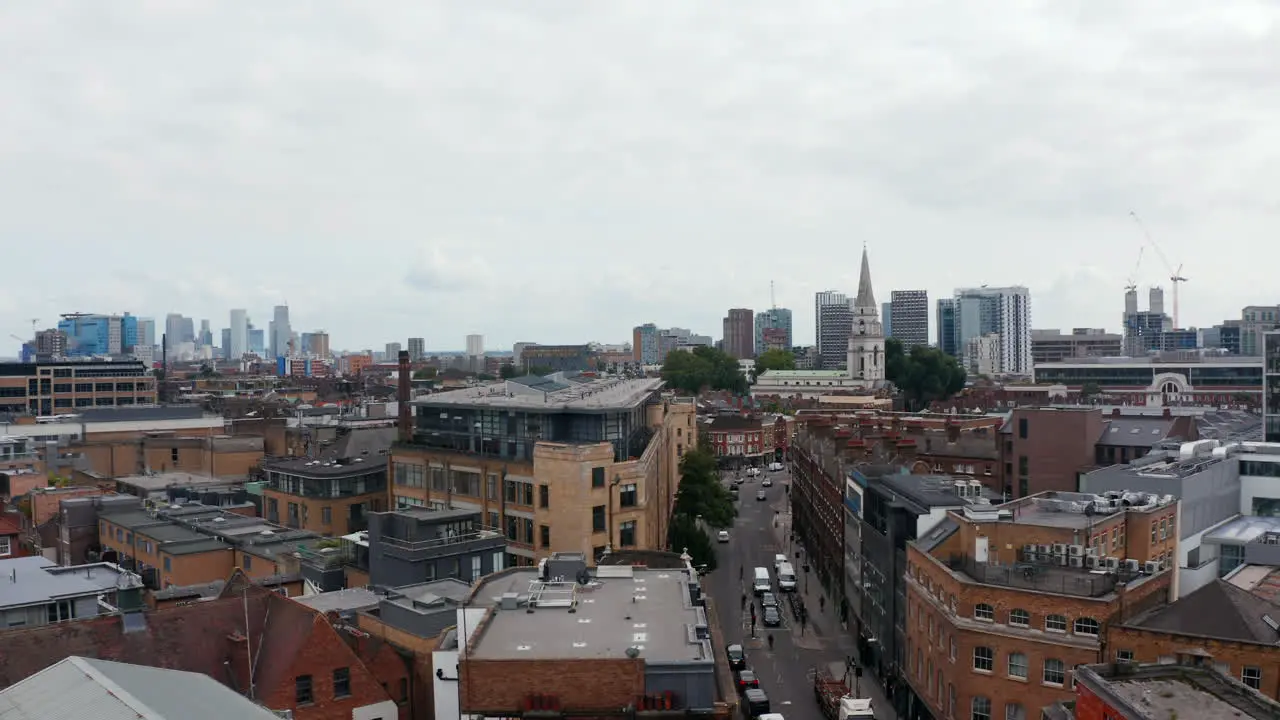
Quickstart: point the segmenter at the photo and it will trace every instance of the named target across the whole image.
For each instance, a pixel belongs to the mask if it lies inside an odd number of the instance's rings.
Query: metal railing
[[[407,540],[384,535],[380,538],[381,542],[389,546],[408,551],[423,551],[477,540],[481,540],[504,537],[497,529],[489,526],[477,525],[473,531],[461,533],[452,533],[421,540]]]
[[[963,573],[978,583],[1049,593],[1083,597],[1100,597],[1114,592],[1118,584],[1132,579],[1133,574],[1126,571],[1111,570],[1105,573],[1099,573],[1088,570],[1050,565],[1023,563],[1000,565],[978,562],[967,556],[951,556],[947,562],[948,568]]]

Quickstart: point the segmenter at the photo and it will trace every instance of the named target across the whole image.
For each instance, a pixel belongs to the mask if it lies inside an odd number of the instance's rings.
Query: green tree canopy
[[[500,367],[500,378],[507,379],[515,377],[518,372],[512,362],[502,363]]]
[[[662,371],[662,377],[669,387],[695,395],[704,389],[725,390],[741,394],[747,390],[747,381],[740,368],[737,360],[722,351],[710,347],[700,346],[689,352],[679,350],[671,352],[666,356]]]
[[[795,356],[787,350],[775,349],[765,351],[755,359],[755,366],[758,372],[762,372],[766,370],[778,370],[787,371],[795,369]]]
[[[721,484],[718,476],[715,456],[700,448],[687,451],[681,462],[681,478],[676,498],[675,513],[695,518],[699,516],[710,525],[717,528],[724,528],[732,525],[736,512],[730,492]]]
[[[965,383],[965,372],[956,359],[936,348],[924,346],[913,347],[909,353],[905,352],[901,342],[893,337],[886,340],[886,376],[903,394],[908,410],[915,411],[925,408],[933,401],[947,399],[963,388]]]
[[[555,370],[549,366],[543,365],[533,365],[528,368],[528,375],[545,376],[553,374]]]
[[[437,373],[437,369],[432,367],[425,367],[413,372],[412,379],[422,380],[429,379],[436,377]]]
[[[681,553],[687,549],[694,565],[706,565],[708,570],[713,570],[716,566],[716,556],[713,544],[707,534],[697,523],[695,519],[684,515],[676,515],[672,520],[669,530],[669,547],[672,552]]]

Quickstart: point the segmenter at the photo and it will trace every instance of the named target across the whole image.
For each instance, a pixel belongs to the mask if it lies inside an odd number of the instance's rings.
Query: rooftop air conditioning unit
[[[1052,546],[1045,544],[1039,544],[1038,547],[1038,551],[1040,554],[1047,555],[1052,554]]]
[[[1054,555],[1054,559],[1057,565],[1066,566],[1068,560],[1068,556],[1064,554]]]
[[[1161,561],[1148,561],[1144,563],[1143,570],[1144,574],[1153,574],[1161,572],[1163,564]]]
[[[1067,545],[1062,543],[1055,543],[1053,546],[1053,553],[1056,555],[1065,555],[1067,552]]]
[[[1095,546],[1089,546],[1086,551],[1086,555],[1090,557],[1099,557],[1101,552],[1099,547]]]
[[[1027,544],[1023,546],[1023,551],[1024,555],[1033,554],[1037,552],[1037,545],[1033,544]]]
[[[1085,558],[1085,567],[1089,569],[1095,569],[1099,567],[1102,559],[1094,555],[1090,555]]]
[[[1118,557],[1111,556],[1103,558],[1105,567],[1113,570],[1118,568],[1120,560]]]
[[[1074,544],[1068,547],[1068,555],[1075,557],[1082,556],[1084,553],[1084,545]]]
[[[1084,558],[1080,556],[1068,556],[1068,565],[1073,568],[1082,568]]]
[[[1130,558],[1124,560],[1124,569],[1131,572],[1135,572],[1139,571],[1140,566],[1139,561],[1135,559]]]

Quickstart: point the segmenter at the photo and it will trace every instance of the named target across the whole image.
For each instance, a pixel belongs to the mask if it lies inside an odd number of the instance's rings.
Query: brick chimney
[[[1118,406],[1112,409],[1112,417],[1117,418],[1121,417],[1121,410]]]
[[[1162,413],[1162,417],[1166,419],[1172,418],[1171,408],[1167,407],[1164,407]]]
[[[411,397],[411,376],[409,352],[403,350],[398,353],[398,385],[397,398],[398,420],[398,433],[400,442],[408,442],[412,440],[411,414],[409,404]]]

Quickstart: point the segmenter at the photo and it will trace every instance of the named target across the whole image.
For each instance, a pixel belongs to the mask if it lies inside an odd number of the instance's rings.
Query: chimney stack
[[[401,350],[398,355],[398,390],[397,395],[398,425],[398,433],[400,442],[408,442],[412,440],[411,416],[409,404],[411,397],[411,375],[409,355],[409,351]]]

